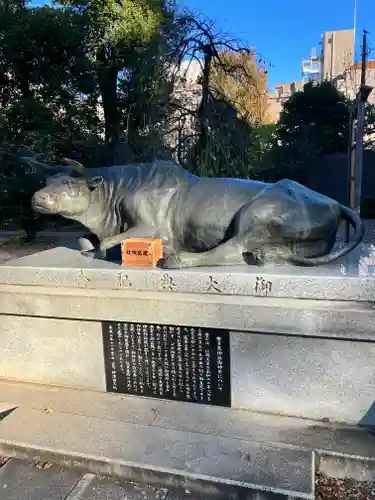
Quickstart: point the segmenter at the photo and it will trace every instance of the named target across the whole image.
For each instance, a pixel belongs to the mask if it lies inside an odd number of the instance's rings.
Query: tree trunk
[[[23,100],[24,99],[28,99],[32,97],[32,93],[30,89],[29,81],[27,76],[27,72],[25,73],[21,68],[18,75],[17,76]]]
[[[120,115],[117,104],[117,87],[118,71],[114,64],[110,65],[109,66],[103,54],[99,54],[100,66],[102,67],[98,71],[98,77],[102,101],[105,124],[105,141],[107,149],[107,161],[108,165],[114,165],[116,162],[116,152],[118,147],[120,135]]]
[[[204,49],[204,63],[202,79],[202,95],[200,104],[198,110],[199,134],[198,145],[199,143],[199,150],[201,151],[205,149],[207,145],[208,134],[207,125],[208,114],[209,94],[209,84],[211,65],[213,56],[211,47],[207,45]]]

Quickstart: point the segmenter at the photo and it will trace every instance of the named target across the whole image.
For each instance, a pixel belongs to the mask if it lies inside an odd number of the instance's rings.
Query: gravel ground
[[[358,482],[351,479],[342,479],[328,478],[318,475],[316,479],[316,500],[375,500],[375,483],[365,482]]]

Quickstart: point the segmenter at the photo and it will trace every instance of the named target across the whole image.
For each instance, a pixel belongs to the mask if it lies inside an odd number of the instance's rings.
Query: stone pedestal
[[[372,275],[372,248],[364,247],[333,265],[314,268],[297,268],[292,266],[215,268],[171,271],[125,268],[116,264],[94,260],[81,255],[77,250],[60,247],[9,262],[0,267],[0,378],[106,392],[110,391],[223,406],[306,418],[375,425],[375,346],[374,341],[375,321],[375,281]],[[137,381],[128,382],[125,365],[138,366]],[[177,390],[180,357],[183,363],[182,386]],[[156,367],[154,383],[153,361]],[[179,349],[178,331],[182,347]]]

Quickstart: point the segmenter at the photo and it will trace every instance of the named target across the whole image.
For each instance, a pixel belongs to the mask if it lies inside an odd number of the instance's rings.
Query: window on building
[[[282,96],[283,92],[283,87],[281,86],[276,87],[275,89],[277,96],[277,101],[279,102]]]
[[[311,66],[311,65],[310,61],[303,61],[303,70],[306,71],[310,70]]]

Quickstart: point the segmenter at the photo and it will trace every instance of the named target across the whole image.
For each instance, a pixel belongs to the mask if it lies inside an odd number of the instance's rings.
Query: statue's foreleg
[[[122,243],[124,240],[132,238],[151,238],[155,237],[154,231],[148,227],[142,226],[136,226],[131,228],[124,232],[114,236],[103,239],[100,243],[97,249],[94,253],[94,257],[101,259],[105,259],[107,251],[116,246]]]

